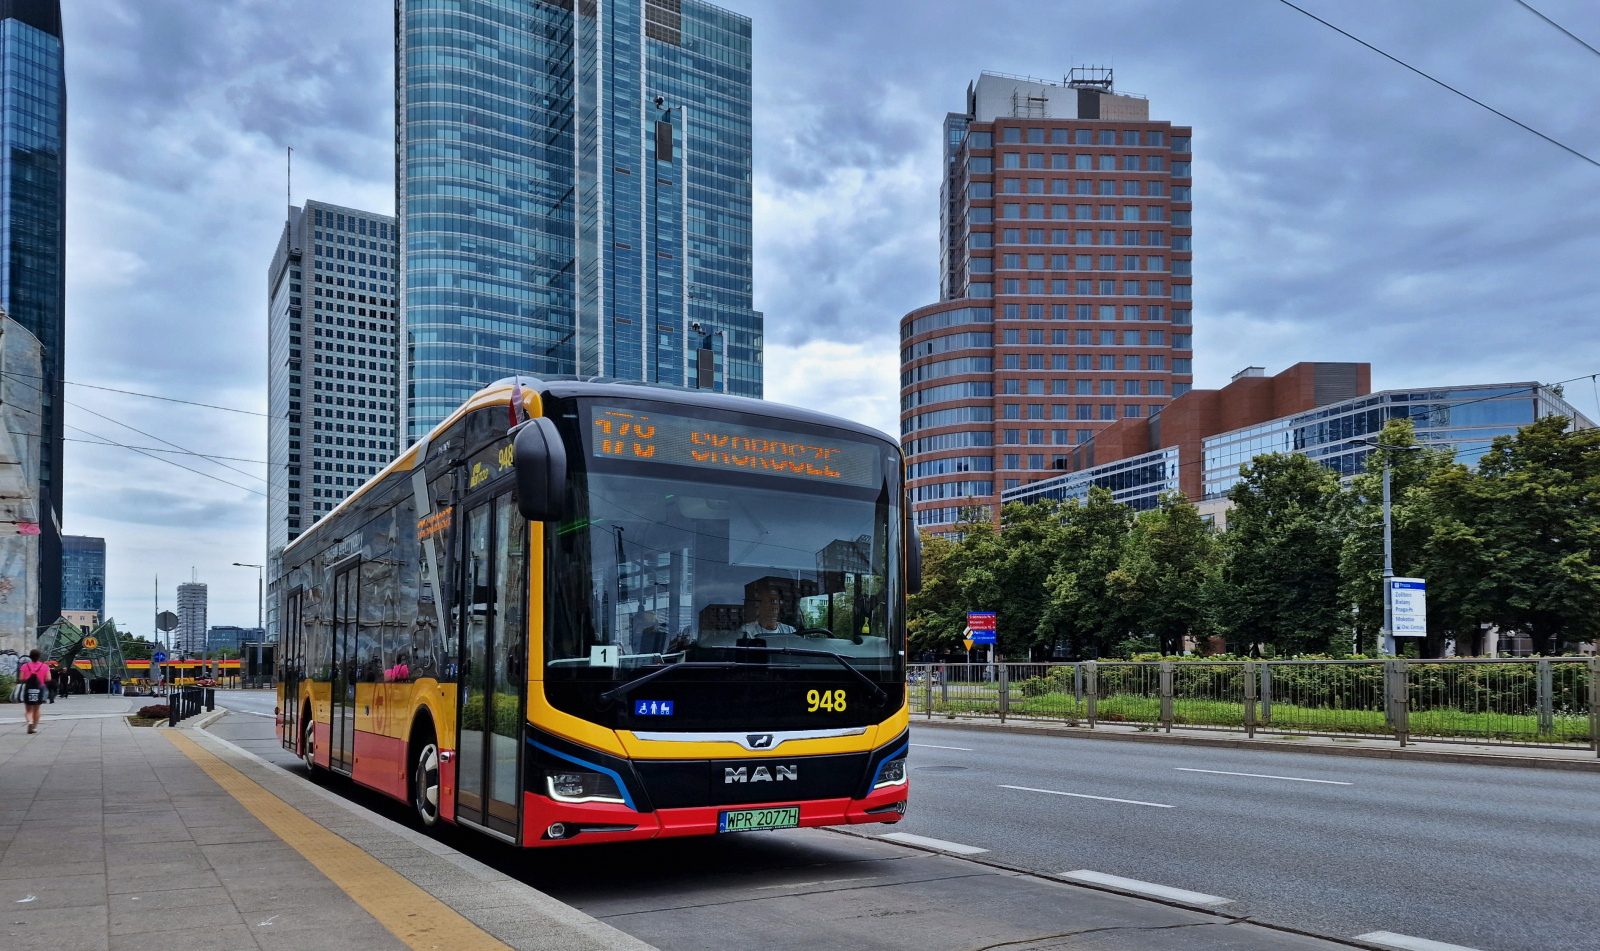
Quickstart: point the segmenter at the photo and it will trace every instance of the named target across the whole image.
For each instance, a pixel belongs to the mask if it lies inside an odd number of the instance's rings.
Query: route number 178
[[[808,712],[817,712],[821,710],[833,712],[843,712],[846,708],[846,693],[844,689],[818,691],[814,689],[807,692],[806,699],[808,706]]]

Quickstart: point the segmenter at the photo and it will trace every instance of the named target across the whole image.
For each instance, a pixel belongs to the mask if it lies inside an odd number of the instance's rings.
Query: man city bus
[[[907,735],[905,594],[919,574],[919,547],[904,498],[903,456],[892,438],[845,420],[762,401],[634,384],[527,378],[487,386],[284,549],[273,592],[280,606],[279,732],[313,772],[328,771],[410,803],[421,826],[452,822],[519,845],[536,846],[900,820],[905,811]]]

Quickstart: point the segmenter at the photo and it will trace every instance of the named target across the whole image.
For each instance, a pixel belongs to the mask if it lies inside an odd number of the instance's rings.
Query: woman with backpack
[[[45,699],[46,685],[51,681],[51,673],[48,665],[41,661],[41,652],[35,649],[30,652],[30,661],[19,668],[17,679],[23,686],[24,717],[29,735],[37,732],[41,713],[41,706]]]

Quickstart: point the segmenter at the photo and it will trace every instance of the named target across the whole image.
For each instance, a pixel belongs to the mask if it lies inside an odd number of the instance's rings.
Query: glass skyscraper
[[[61,606],[63,610],[96,612],[101,619],[105,618],[106,545],[104,538],[68,535],[63,538],[63,560]]]
[[[0,78],[0,137],[0,306],[40,341],[42,352],[41,445],[37,494],[40,536],[38,624],[50,624],[60,616],[62,575],[61,504],[65,224],[66,106],[60,0],[0,0],[0,44],[3,48],[3,69]]]
[[[397,207],[400,212],[407,438],[417,439],[482,385],[512,374],[583,374],[762,396],[762,316],[751,307],[751,31],[748,19],[695,0],[580,0],[576,5],[523,0],[397,0]]]

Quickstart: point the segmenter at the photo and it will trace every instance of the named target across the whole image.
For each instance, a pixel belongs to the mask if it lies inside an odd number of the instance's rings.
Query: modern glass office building
[[[1239,468],[1259,454],[1289,452],[1305,454],[1345,478],[1365,471],[1366,459],[1372,450],[1361,439],[1375,438],[1389,420],[1410,419],[1419,442],[1447,445],[1455,450],[1457,461],[1473,467],[1498,436],[1515,434],[1518,429],[1548,415],[1568,416],[1578,428],[1592,428],[1594,424],[1551,389],[1535,382],[1384,391],[1203,439],[1205,499],[1221,498],[1239,479]]]
[[[397,204],[400,214],[407,437],[415,440],[482,385],[518,373],[600,376],[761,396],[762,317],[751,306],[751,27],[748,19],[695,0],[594,0],[575,5],[528,0],[397,0]]]
[[[0,307],[38,339],[42,347],[43,383],[39,472],[36,497],[39,517],[39,624],[56,621],[61,609],[62,541],[59,529],[62,512],[63,362],[65,263],[66,98],[60,0],[0,0],[0,45],[3,49],[3,68],[0,72]]]
[[[1086,498],[1091,487],[1107,488],[1116,500],[1139,510],[1154,508],[1163,492],[1185,491],[1196,503],[1223,499],[1240,478],[1239,468],[1259,455],[1276,452],[1303,453],[1346,479],[1362,472],[1372,448],[1361,440],[1375,438],[1389,420],[1410,419],[1419,442],[1452,447],[1459,462],[1473,467],[1498,436],[1515,434],[1519,428],[1549,415],[1567,416],[1578,429],[1595,425],[1549,387],[1536,383],[1509,383],[1423,389],[1389,390],[1326,403],[1315,408],[1210,435],[1198,427],[1207,418],[1224,418],[1244,411],[1260,390],[1232,394],[1223,389],[1220,412],[1187,404],[1218,395],[1218,391],[1197,391],[1178,400],[1148,422],[1146,439],[1125,439],[1107,446],[1096,459],[1097,438],[1079,449],[1082,463],[1071,472],[1002,493],[1004,503]],[[1300,365],[1338,369],[1339,364]],[[1197,465],[1203,470],[1199,480],[1192,473]],[[1243,382],[1269,382],[1257,377]]]
[[[92,611],[105,618],[106,546],[104,538],[68,535],[62,538],[62,583],[61,606],[63,611]]]

